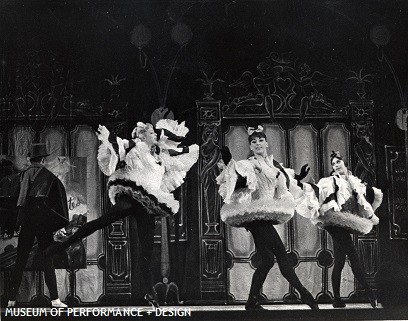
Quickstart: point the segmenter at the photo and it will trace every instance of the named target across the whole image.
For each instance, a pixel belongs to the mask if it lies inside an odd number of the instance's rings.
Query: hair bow
[[[257,125],[259,126],[255,129],[254,127],[249,127],[248,130],[248,135],[252,135],[255,132],[263,132],[263,127],[261,125]]]
[[[340,152],[338,151],[332,151],[331,156],[330,154],[330,158],[340,158],[340,159],[342,158]]]

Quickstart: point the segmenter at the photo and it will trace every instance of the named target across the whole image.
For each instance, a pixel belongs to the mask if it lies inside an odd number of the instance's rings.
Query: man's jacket
[[[38,228],[42,230],[55,231],[68,225],[69,219],[67,200],[65,189],[61,181],[56,176],[43,166],[38,164],[33,164],[23,173],[20,187],[20,191],[17,206],[23,206],[25,219],[27,219]]]

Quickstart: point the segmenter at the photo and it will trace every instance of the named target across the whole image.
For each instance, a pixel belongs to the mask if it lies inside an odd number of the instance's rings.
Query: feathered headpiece
[[[248,131],[248,135],[252,135],[255,132],[263,132],[263,127],[261,125],[257,125],[259,126],[255,129],[254,127],[249,127],[247,133]]]

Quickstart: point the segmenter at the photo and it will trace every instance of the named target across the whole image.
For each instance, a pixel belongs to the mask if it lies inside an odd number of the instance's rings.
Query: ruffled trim
[[[319,189],[319,197],[317,197],[310,184],[304,183],[304,195],[298,203],[296,210],[300,215],[311,219],[312,223],[320,225],[336,225],[344,227],[358,234],[366,234],[370,232],[373,225],[377,225],[379,221],[378,217],[374,214],[374,210],[381,204],[383,195],[380,189],[374,188],[374,201],[372,206],[368,203],[365,197],[366,187],[357,177],[350,175],[349,179],[351,190],[348,186],[347,181],[336,175],[331,177],[322,178],[317,185]],[[338,190],[335,194],[337,201],[333,198],[337,184]],[[352,195],[352,191],[356,192],[356,196]],[[318,204],[321,204],[319,209]]]
[[[219,186],[218,192],[225,202],[227,199],[227,203],[230,203],[230,198],[235,188],[236,181],[238,176],[235,170],[235,162],[232,158],[226,166],[223,161],[218,163],[221,171],[220,175],[216,177],[216,181]]]
[[[378,223],[378,218],[374,215],[373,219],[369,219],[361,217],[349,212],[329,210],[325,213],[314,220],[311,221],[320,227],[331,226],[339,226],[344,228],[355,234],[362,235],[368,234],[372,229],[375,224],[376,218]]]
[[[179,208],[179,202],[175,200],[173,195],[169,193],[165,193],[160,190],[154,190],[148,191],[142,186],[138,185],[133,181],[122,179],[108,181],[108,187],[109,199],[114,205],[118,196],[124,194],[129,195],[142,204],[148,212],[152,215],[164,217],[178,212]]]
[[[325,213],[330,210],[335,210],[333,211],[339,212],[340,210],[340,208],[337,203],[333,200],[332,200],[327,203],[321,205],[320,210],[321,213]]]
[[[295,175],[295,173],[294,169],[283,167],[283,164],[282,167],[288,175],[289,177],[294,179]]]
[[[182,152],[183,149],[178,147],[180,144],[180,142],[177,142],[170,139],[162,132],[161,136],[160,134],[160,138],[158,141],[158,145],[161,151],[162,150],[170,150],[168,149],[174,150],[178,152]]]
[[[358,215],[365,218],[371,218],[374,214],[374,207],[367,201],[365,197],[366,189],[366,185],[363,184],[360,179],[352,175],[349,175],[348,180],[352,189],[356,194],[356,199],[359,206]],[[337,193],[337,203],[340,208],[353,196],[350,191],[347,187],[347,181],[340,177],[334,176],[339,189]],[[377,187],[374,191],[375,201],[376,208],[381,204],[382,200],[382,193]]]
[[[186,175],[186,172],[176,171],[169,171],[165,173],[163,177],[162,182],[160,189],[168,193],[173,192],[173,191],[184,183],[184,179]]]
[[[370,220],[373,224],[374,225],[378,225],[379,223],[379,217],[377,217],[374,213],[373,215],[370,219]]]
[[[163,160],[166,171],[163,176],[161,185],[161,189],[165,192],[171,192],[173,191],[184,183],[184,179],[187,173],[193,165],[197,162],[199,155],[199,146],[195,144],[189,147],[189,151],[190,152],[175,156],[171,156],[165,152],[161,154],[161,159]]]
[[[282,163],[279,163],[279,164],[281,168],[281,169],[279,168],[278,167],[274,165],[274,161],[273,154],[272,154],[267,157],[267,162],[278,170],[281,171],[282,168],[285,173],[286,173],[288,177],[289,182],[286,182],[286,179],[284,183],[286,185],[288,184],[287,188],[288,187],[289,191],[295,198],[295,199],[299,198],[303,196],[303,193],[302,188],[299,187],[298,184],[297,180],[295,180],[295,173],[294,169],[284,167]]]
[[[288,193],[279,199],[273,198],[263,198],[256,200],[251,200],[251,193],[245,192],[239,197],[236,196],[235,201],[229,204],[224,204],[221,209],[220,213],[222,221],[232,226],[241,226],[245,223],[260,220],[271,221],[275,224],[281,224],[286,222],[292,218],[294,214],[295,204],[293,197],[290,193]],[[240,202],[237,202],[238,198]]]
[[[295,199],[297,199],[302,198],[303,194],[303,192],[302,188],[297,185],[298,182],[295,180],[291,178],[290,179],[289,192],[293,195]]]
[[[246,178],[247,182],[247,188],[252,191],[254,191],[257,187],[258,183],[257,182],[257,178],[252,164],[247,160],[244,160],[236,162],[235,170],[236,170],[238,174]]]
[[[181,136],[184,137],[189,131],[189,130],[185,125],[185,121],[184,121],[179,124],[176,120],[168,119],[160,119],[156,124],[156,129],[165,129],[171,132],[177,136]]]
[[[373,187],[372,186],[374,193],[374,200],[371,206],[374,212],[381,204],[383,199],[383,194],[381,190],[377,188]]]
[[[118,137],[116,139],[118,146],[119,159],[122,160],[124,160],[126,155],[126,150],[129,146],[129,141],[125,139],[120,139],[122,138]]]
[[[196,144],[192,144],[194,145],[189,146],[189,152],[185,153],[175,156],[170,156],[167,151],[163,151],[160,156],[164,163],[166,170],[175,171],[182,171],[186,172],[190,170],[190,169],[197,161],[199,157],[199,146]]]
[[[145,142],[141,141],[136,143],[136,145],[127,153],[125,158],[126,162],[126,170],[131,171],[137,170],[137,173],[132,173],[132,176],[142,177],[148,179],[149,174],[153,173],[158,171],[158,167],[160,167],[158,159],[151,155],[149,146]],[[164,167],[163,170],[164,173]]]
[[[250,161],[246,160],[239,161],[237,162],[232,159],[225,168],[216,179],[216,181],[219,186],[218,192],[223,199],[226,204],[231,203],[231,199],[234,192],[236,183],[238,178],[238,174],[246,178],[247,184],[246,192],[244,193],[241,191],[235,194],[233,198],[235,202],[242,202],[238,199],[242,196],[244,197],[242,201],[246,200],[245,199],[245,195],[254,191],[257,187],[257,180],[254,169]]]
[[[99,147],[98,150],[98,154],[97,158],[99,166],[101,170],[106,176],[110,176],[115,172],[117,163],[118,163],[118,156],[115,151],[111,143],[107,142],[103,142]]]
[[[311,219],[316,219],[319,215],[319,211],[320,205],[318,197],[315,191],[309,183],[303,183],[303,194],[301,198],[296,199],[296,213],[306,218]]]
[[[278,163],[280,162],[275,161],[275,165],[277,162],[286,173],[289,177],[290,178],[294,179],[295,175],[295,173],[294,169],[290,168],[288,168],[284,167],[283,163]],[[271,155],[267,156],[266,161],[270,167],[272,164],[272,166],[277,168],[279,171],[279,166],[275,166],[274,163],[274,159],[273,154],[269,154]]]

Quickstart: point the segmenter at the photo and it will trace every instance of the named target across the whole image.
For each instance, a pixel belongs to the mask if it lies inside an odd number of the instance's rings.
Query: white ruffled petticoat
[[[257,159],[253,156],[247,160],[237,161],[231,160],[221,173],[217,178],[217,182],[220,186],[219,193],[224,200],[224,204],[220,212],[222,221],[232,226],[241,226],[248,222],[259,220],[270,221],[274,224],[281,224],[286,222],[293,217],[296,203],[294,196],[300,193],[301,191],[293,177],[287,176],[273,165],[273,157],[272,155],[265,159]],[[246,187],[235,190],[238,174],[246,178],[247,183]],[[285,169],[285,172],[293,176],[293,172]]]
[[[353,233],[361,235],[367,234],[372,230],[373,226],[379,224],[379,218],[373,213],[382,202],[383,194],[379,189],[373,187],[374,195],[374,200],[371,205],[365,198],[366,190],[366,186],[362,183],[360,179],[352,175],[348,175],[347,181],[343,176],[335,175],[334,176],[323,178],[314,186],[307,183],[303,183],[304,196],[298,204],[296,208],[296,212],[305,217],[310,219],[312,223],[320,227],[331,226],[331,225],[343,227]]]

